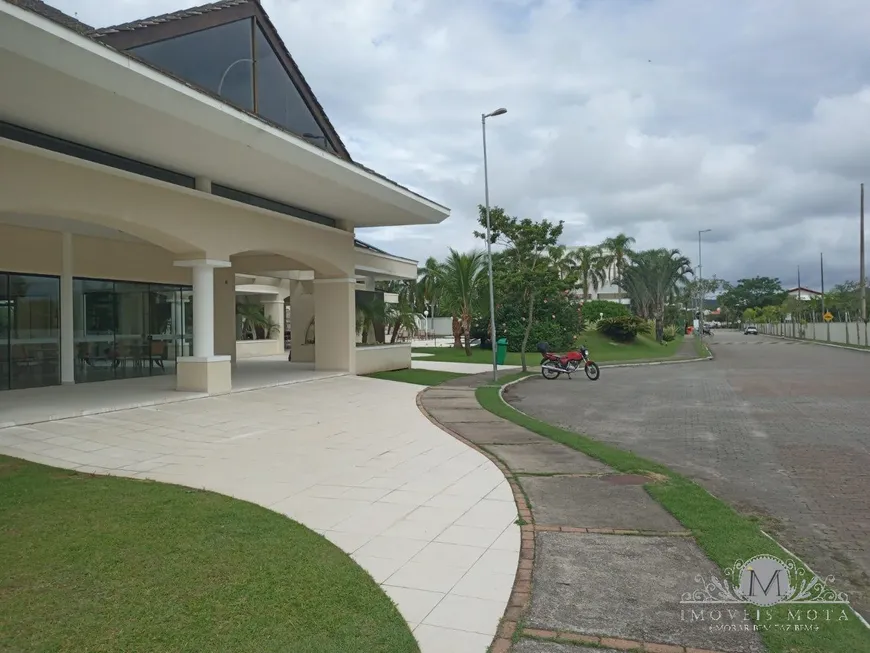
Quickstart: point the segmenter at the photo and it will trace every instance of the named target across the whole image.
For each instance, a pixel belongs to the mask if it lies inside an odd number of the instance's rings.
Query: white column
[[[331,370],[344,371],[354,374],[356,369],[356,309],[355,300],[356,278],[337,278],[335,279],[316,279],[314,285],[314,302],[316,326],[315,341],[315,367],[319,370]]]
[[[225,355],[219,356],[215,355],[215,268],[228,268],[232,265],[227,261],[200,259],[198,260],[175,261],[175,266],[192,268],[193,294],[193,357],[181,357],[177,359],[177,389],[182,391],[203,392],[210,394],[230,393],[232,387],[231,376],[231,356]]]
[[[214,356],[214,267],[207,265],[197,265],[192,268],[193,280],[193,354],[195,358],[210,358]]]
[[[66,384],[75,384],[75,347],[73,273],[73,246],[72,233],[62,233],[62,272],[60,282],[60,341],[61,363],[61,383]]]

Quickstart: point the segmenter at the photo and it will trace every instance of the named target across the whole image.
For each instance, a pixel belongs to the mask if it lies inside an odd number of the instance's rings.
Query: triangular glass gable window
[[[181,79],[213,92],[225,100],[245,110],[254,111],[254,101],[252,63],[252,19],[244,19],[227,24],[132,48],[129,51],[159,68],[173,74]]]
[[[256,113],[300,136],[312,143],[330,151],[335,151],[292,80],[258,24],[255,30],[254,42],[256,87]]]

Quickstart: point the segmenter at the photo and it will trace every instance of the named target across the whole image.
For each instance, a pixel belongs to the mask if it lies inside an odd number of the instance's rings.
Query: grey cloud
[[[457,3],[429,0],[386,3],[379,0],[263,0],[303,72],[359,161],[452,207],[454,215],[441,226],[362,231],[361,236],[400,255],[422,258],[480,244],[471,234],[483,195],[479,114],[505,105],[510,112],[489,124],[492,201],[517,215],[567,217],[565,239],[579,245],[622,231],[636,235],[639,247],[675,246],[696,257],[698,228],[712,228],[704,250],[705,272],[732,279],[759,274],[792,278],[798,264],[812,267],[821,249],[830,260],[829,285],[844,277],[857,278],[857,184],[866,173],[870,139],[870,51],[866,36],[870,7],[866,0],[708,0],[663,0],[579,2],[575,0],[485,0]],[[55,0],[58,6],[93,24],[114,23],[178,8],[179,0]]]

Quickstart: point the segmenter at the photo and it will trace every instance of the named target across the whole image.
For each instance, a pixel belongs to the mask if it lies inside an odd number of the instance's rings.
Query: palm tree
[[[441,281],[443,274],[443,266],[433,257],[429,257],[425,262],[423,267],[418,269],[417,292],[417,304],[422,306],[422,310],[425,311],[427,306],[429,307],[433,321],[436,316],[437,309],[440,303]]]
[[[603,260],[605,268],[613,269],[615,279],[622,277],[626,267],[634,255],[632,247],[636,241],[634,237],[630,237],[623,233],[620,233],[615,236],[607,239],[602,243],[601,247],[605,253]],[[622,289],[617,280],[617,287],[620,297],[622,293]]]
[[[391,332],[390,344],[394,344],[400,332],[404,330],[413,336],[417,330],[417,321],[420,313],[418,304],[421,302],[420,285],[416,280],[394,280],[378,283],[377,288],[381,291],[396,294],[398,301],[384,306],[385,321],[390,324]]]
[[[634,253],[632,262],[625,267],[623,275],[617,280],[621,288],[625,289],[631,300],[635,310],[641,317],[655,320],[656,341],[662,342],[664,326],[663,322],[665,307],[676,295],[681,284],[686,283],[688,276],[692,274],[692,265],[688,258],[682,255],[679,250],[655,249]]]
[[[362,344],[368,344],[369,333],[375,330],[377,324],[381,324],[385,321],[386,315],[386,307],[381,295],[376,295],[369,301],[358,303],[356,309],[357,317],[356,321],[357,329],[357,333],[361,333]]]
[[[440,283],[441,287],[440,296],[443,308],[447,309],[453,317],[455,345],[462,346],[458,336],[464,336],[464,344],[467,356],[471,356],[470,341],[471,322],[484,297],[487,280],[486,273],[486,256],[481,250],[462,254],[451,248],[448,256],[442,266]]]
[[[606,280],[606,257],[599,246],[584,246],[576,249],[573,254],[573,265],[578,278],[578,284],[582,291],[582,302],[590,298],[590,288],[597,292]]]

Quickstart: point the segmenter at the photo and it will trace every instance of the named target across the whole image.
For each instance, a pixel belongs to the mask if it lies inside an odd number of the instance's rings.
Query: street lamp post
[[[703,331],[704,305],[703,275],[702,270],[702,234],[710,232],[713,230],[708,228],[703,230],[698,230],[698,247],[699,251],[698,266],[699,303],[699,314],[698,337],[702,337]]]
[[[486,140],[486,119],[507,113],[506,108],[499,108],[494,111],[481,115],[484,170],[485,196],[486,238],[487,250],[489,291],[491,342],[493,369],[493,381],[497,383],[497,355],[493,274],[491,244],[490,206],[489,201],[488,166]]]

